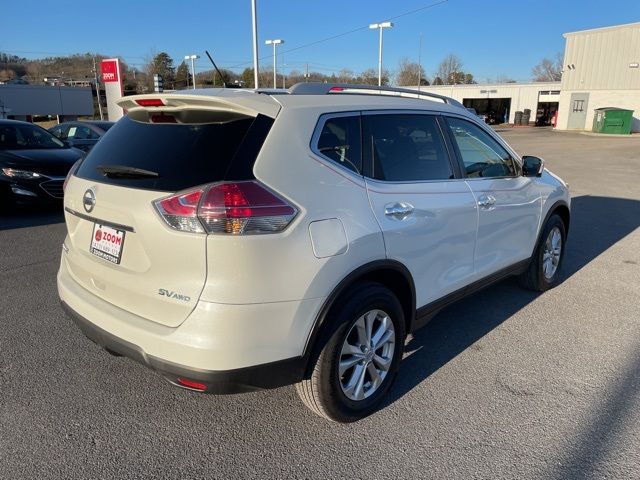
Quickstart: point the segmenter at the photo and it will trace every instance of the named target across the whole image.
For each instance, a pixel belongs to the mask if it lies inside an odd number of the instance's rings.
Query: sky
[[[421,62],[429,78],[435,73],[439,62],[451,52],[463,61],[464,70],[473,74],[478,81],[489,81],[499,76],[506,76],[518,81],[530,81],[532,68],[544,57],[552,58],[564,49],[563,33],[580,30],[640,21],[640,0],[619,0],[615,2],[598,0],[377,0],[358,1],[337,0],[257,0],[259,52],[263,64],[272,64],[272,47],[263,44],[266,39],[281,38],[286,43],[278,47],[278,70],[308,69],[328,74],[344,68],[359,72],[367,68],[377,68],[378,52],[378,33],[366,27],[371,23],[392,19],[394,26],[384,32],[383,66],[393,72],[403,57],[418,62],[422,34]],[[209,70],[211,66],[203,51],[208,50],[220,67],[240,71],[252,63],[251,15],[250,0],[192,0],[185,2],[158,0],[102,0],[98,2],[27,0],[0,0],[0,51],[28,58],[38,58],[88,52],[120,57],[140,70],[155,52],[166,51],[178,62],[187,54],[199,54],[202,58],[196,62],[196,70]]]

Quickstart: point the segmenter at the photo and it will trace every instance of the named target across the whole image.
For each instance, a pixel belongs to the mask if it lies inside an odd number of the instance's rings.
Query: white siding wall
[[[572,93],[589,93],[589,98],[584,129],[591,131],[595,108],[616,107],[634,110],[632,128],[633,132],[640,132],[640,68],[629,68],[629,63],[640,63],[640,23],[632,24],[565,34],[566,43],[563,75],[561,85],[561,96],[557,129],[567,129],[570,112]]]
[[[632,132],[640,132],[640,90],[601,90],[583,91],[578,90],[574,91],[562,91],[560,97],[561,97],[557,128],[563,130],[567,129],[571,95],[573,93],[582,92],[590,94],[587,106],[587,114],[584,129],[588,131],[592,129],[594,114],[594,110],[598,108],[609,107],[616,107],[633,110]]]
[[[640,68],[629,68],[629,63],[640,63],[640,23],[565,34],[566,42],[562,83],[562,90],[572,91],[587,90],[627,90],[640,89]]]

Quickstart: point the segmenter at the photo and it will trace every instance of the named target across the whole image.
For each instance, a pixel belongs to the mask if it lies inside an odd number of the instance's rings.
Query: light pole
[[[257,21],[257,9],[256,0],[251,0],[252,14],[252,32],[253,56],[254,78],[254,88],[257,89],[259,88],[259,72],[258,49],[258,44]]]
[[[370,24],[369,27],[371,29],[379,29],[379,51],[378,74],[378,86],[381,86],[382,78],[382,61],[383,39],[383,28],[389,28],[393,27],[393,22],[386,22]]]
[[[194,61],[200,58],[200,56],[193,54],[192,55],[188,55],[183,58],[186,60],[191,60],[191,64],[193,89],[196,89],[195,69],[195,65]]]
[[[276,64],[277,66],[276,57],[276,46],[284,43],[284,40],[280,39],[276,39],[272,40],[266,40],[265,43],[267,45],[273,45],[273,85],[275,90],[277,87],[277,77]]]

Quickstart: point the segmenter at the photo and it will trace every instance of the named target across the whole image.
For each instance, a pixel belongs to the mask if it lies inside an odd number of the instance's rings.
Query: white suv
[[[64,203],[67,227],[57,285],[64,308],[87,336],[113,354],[128,356],[152,368],[174,384],[197,392],[228,393],[296,384],[301,398],[314,412],[340,422],[354,421],[372,412],[389,389],[400,364],[406,336],[452,302],[508,275],[519,274],[527,286],[542,292],[557,283],[571,214],[567,184],[544,168],[539,157],[519,157],[500,137],[454,100],[413,90],[309,83],[296,85],[287,91],[203,90],[125,97],[119,103],[128,112],[72,171],[67,179]]]

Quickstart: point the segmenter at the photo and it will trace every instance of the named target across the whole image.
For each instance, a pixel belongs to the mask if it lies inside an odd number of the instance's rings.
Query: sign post
[[[123,116],[123,109],[119,107],[116,103],[123,95],[123,84],[119,61],[116,57],[116,59],[108,59],[102,60],[101,65],[102,80],[105,86],[105,92],[107,104],[108,121],[116,121]]]

